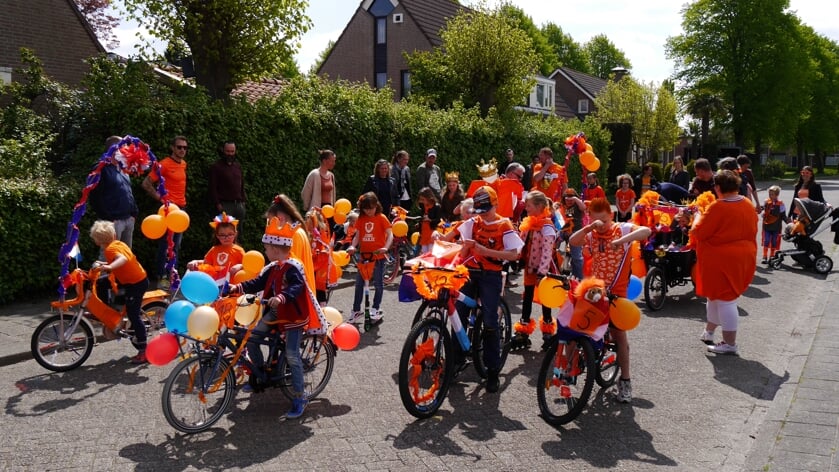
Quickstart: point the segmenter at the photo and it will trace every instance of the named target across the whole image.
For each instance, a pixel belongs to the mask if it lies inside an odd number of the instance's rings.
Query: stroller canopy
[[[829,210],[828,204],[812,200],[808,198],[795,198],[794,203],[795,207],[799,208],[800,213],[805,216],[813,222],[817,220],[821,220]]]

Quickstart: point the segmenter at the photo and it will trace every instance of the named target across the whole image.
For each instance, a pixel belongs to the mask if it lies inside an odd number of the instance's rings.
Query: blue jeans
[[[374,296],[372,307],[374,309],[379,309],[383,296],[383,274],[385,262],[385,259],[375,260],[375,264],[371,282],[375,288],[376,292]],[[364,281],[361,275],[357,274],[352,311],[356,312],[360,311],[361,304],[364,293]]]
[[[500,272],[490,271],[470,270],[470,281],[460,290],[466,295],[480,300],[483,312],[483,362],[489,370],[500,370],[501,356],[500,336],[497,313],[500,302],[502,285],[502,276]],[[462,316],[468,313],[469,307],[459,302],[455,304],[458,313]]]
[[[583,278],[583,256],[582,252],[583,248],[582,246],[570,246],[571,261],[571,265],[572,275],[581,281]]]
[[[295,393],[301,398],[304,393],[304,385],[303,368],[300,353],[300,346],[303,330],[302,328],[285,330],[285,339],[286,347],[285,356],[291,371],[292,379],[292,386]],[[264,358],[261,346],[260,340],[252,338],[247,342],[247,350],[248,354],[254,367],[254,373],[259,377],[264,379],[265,372],[264,367]],[[272,329],[272,325],[267,324],[265,318],[262,318],[253,331],[268,332]]]
[[[142,346],[141,351],[145,349],[147,337],[146,329],[141,314],[142,308],[143,296],[149,286],[149,280],[144,278],[141,282],[122,285],[125,292],[125,302],[126,314],[130,321],[133,328],[137,346]]]
[[[154,275],[158,278],[168,278],[169,274],[166,270],[166,259],[168,247],[168,233],[159,239],[156,261],[156,272]],[[177,259],[183,235],[183,233],[174,233],[173,237],[174,249],[173,247],[174,253],[173,267],[177,268]]]

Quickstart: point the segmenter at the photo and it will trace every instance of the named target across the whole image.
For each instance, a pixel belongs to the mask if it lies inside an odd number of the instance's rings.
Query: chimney
[[[612,80],[616,82],[620,81],[624,76],[629,75],[629,70],[621,66],[617,66],[611,70]]]

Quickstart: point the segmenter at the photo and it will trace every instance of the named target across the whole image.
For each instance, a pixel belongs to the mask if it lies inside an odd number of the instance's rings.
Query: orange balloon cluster
[[[164,236],[168,230],[178,233],[182,233],[186,231],[190,223],[189,215],[184,211],[179,209],[177,205],[170,202],[167,213],[166,205],[162,205],[156,214],[147,216],[141,223],[141,231],[148,239],[158,239]]]

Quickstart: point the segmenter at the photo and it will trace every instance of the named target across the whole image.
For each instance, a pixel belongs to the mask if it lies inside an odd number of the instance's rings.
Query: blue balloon
[[[170,304],[165,311],[164,322],[168,332],[184,334],[188,333],[187,322],[188,318],[195,308],[195,305],[186,300],[179,300]]]
[[[207,304],[216,300],[219,295],[219,289],[212,277],[208,274],[200,271],[191,271],[184,276],[181,282],[181,291],[186,299],[198,305]]]
[[[634,275],[631,275],[627,290],[627,298],[631,300],[637,300],[640,296],[642,292],[643,288],[643,284],[640,278]]]

